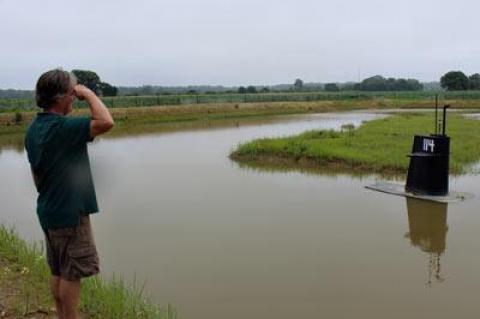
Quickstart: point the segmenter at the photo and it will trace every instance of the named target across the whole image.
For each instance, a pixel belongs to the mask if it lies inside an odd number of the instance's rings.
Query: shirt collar
[[[47,116],[61,116],[60,114],[49,112],[38,112],[37,115],[38,116],[44,117]]]

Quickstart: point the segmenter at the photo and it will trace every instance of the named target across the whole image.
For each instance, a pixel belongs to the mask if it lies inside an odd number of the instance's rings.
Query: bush
[[[14,116],[14,117],[13,121],[15,125],[20,125],[23,121],[23,115],[22,113],[17,111]]]

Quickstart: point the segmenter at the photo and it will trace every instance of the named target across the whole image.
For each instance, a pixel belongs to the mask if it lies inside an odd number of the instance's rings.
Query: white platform
[[[444,196],[421,195],[408,192],[405,191],[405,185],[396,183],[388,182],[378,182],[373,185],[364,186],[368,189],[372,190],[386,193],[394,195],[407,197],[421,199],[435,202],[444,203],[450,203],[459,202],[468,199],[475,197],[471,193],[459,192],[450,191],[448,195]]]

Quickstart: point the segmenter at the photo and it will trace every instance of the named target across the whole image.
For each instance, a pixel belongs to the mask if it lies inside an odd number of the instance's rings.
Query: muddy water
[[[477,293],[480,287],[480,247],[479,230],[480,178],[474,175],[451,179],[451,189],[472,192],[477,197],[466,202],[445,206],[377,193],[364,189],[364,185],[374,182],[376,177],[354,178],[347,175],[326,176],[288,172],[271,173],[241,168],[226,157],[237,143],[258,137],[288,135],[316,128],[340,128],[342,124],[353,123],[357,125],[377,115],[362,113],[284,117],[262,123],[245,121],[214,128],[159,133],[98,140],[89,147],[101,213],[94,216],[93,221],[104,274],[108,276],[114,273],[130,280],[135,276],[139,282],[147,281],[146,289],[158,303],[172,302],[177,305],[182,318],[433,318],[473,318],[480,310]],[[34,192],[24,152],[5,149],[0,153],[0,199],[2,203],[0,222],[16,225],[22,235],[30,240],[42,239],[34,211]]]

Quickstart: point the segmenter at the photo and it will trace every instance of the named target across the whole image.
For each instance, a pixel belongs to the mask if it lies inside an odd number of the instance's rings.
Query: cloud
[[[93,69],[102,77],[118,85],[160,84],[165,85],[211,84],[239,85],[243,84],[292,82],[296,76],[309,81],[338,81],[357,80],[359,71],[363,75],[382,74],[386,76],[417,77],[421,80],[437,80],[440,75],[453,68],[463,68],[467,74],[480,71],[478,56],[480,45],[476,40],[476,13],[480,5],[473,1],[461,0],[454,2],[424,0],[420,1],[407,0],[400,2],[368,0],[363,1],[341,0],[332,2],[302,0],[294,1],[222,1],[216,0],[194,1],[189,0],[167,1],[96,1],[68,2],[57,0],[38,1],[4,0],[0,2],[1,37],[6,46],[0,52],[0,87],[31,88],[39,73],[53,67]]]

